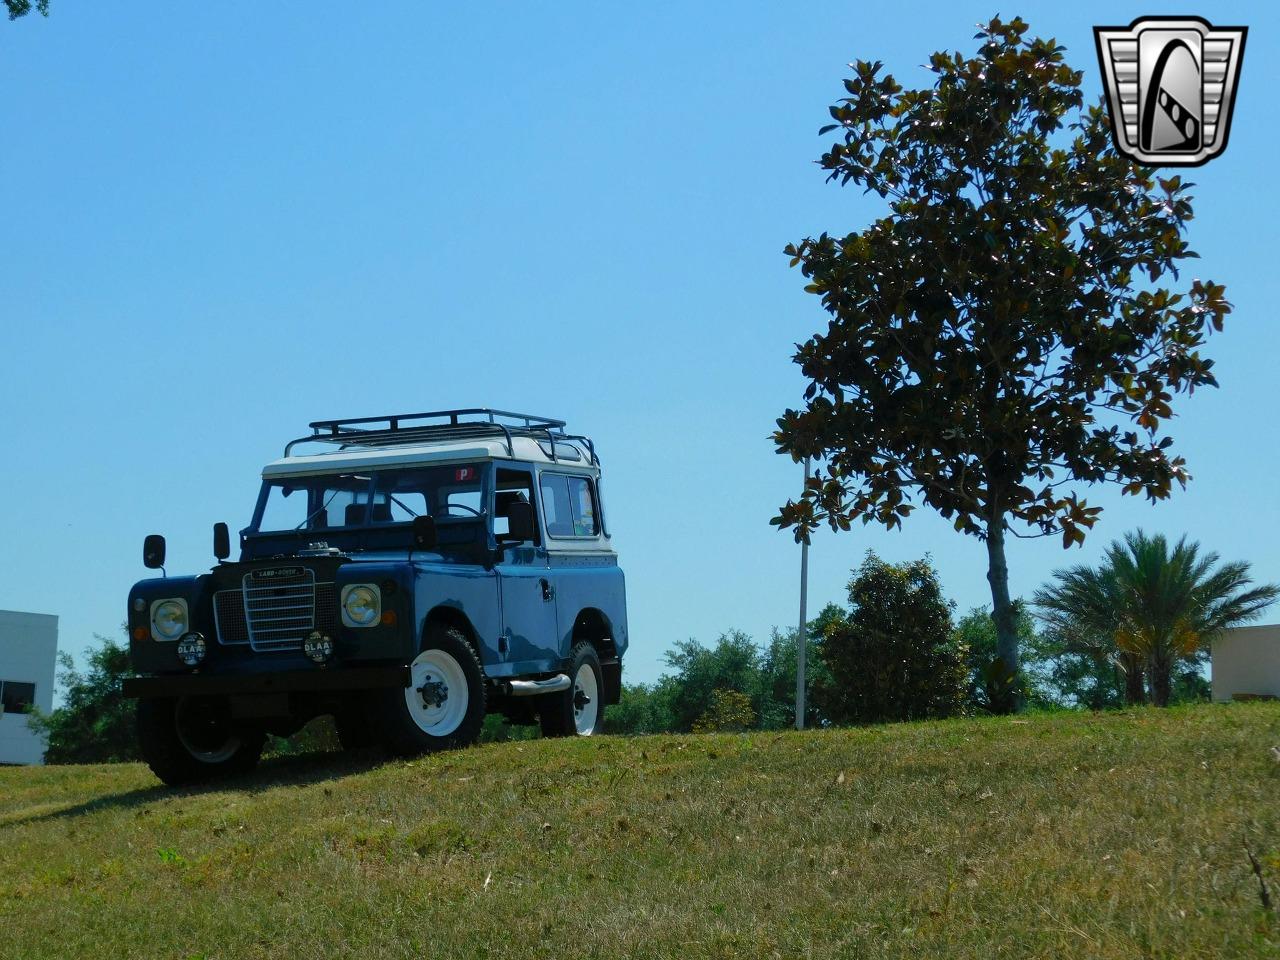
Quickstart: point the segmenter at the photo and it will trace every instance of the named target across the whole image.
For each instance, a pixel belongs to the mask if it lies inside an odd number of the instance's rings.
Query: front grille
[[[239,589],[229,589],[216,592],[214,596],[214,605],[215,625],[219,642],[225,645],[249,644],[249,635],[243,600],[243,591]]]
[[[241,589],[219,590],[214,597],[215,624],[220,642],[225,645],[248,645],[256,652],[299,650],[305,638],[315,630],[332,636],[337,627],[338,603],[336,586],[331,582],[316,583],[313,570],[290,566],[276,570],[254,570],[243,576]]]

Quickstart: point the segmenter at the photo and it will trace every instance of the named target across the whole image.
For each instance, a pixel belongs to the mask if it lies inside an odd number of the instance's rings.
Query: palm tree
[[[1143,701],[1143,669],[1149,676],[1152,701],[1159,706],[1168,705],[1173,667],[1229,628],[1254,619],[1280,595],[1280,587],[1272,584],[1252,586],[1248,562],[1222,563],[1216,552],[1201,553],[1200,545],[1182,538],[1171,548],[1163,535],[1148,536],[1141,529],[1110,545],[1100,567],[1079,566],[1054,573],[1057,582],[1038,591],[1033,600],[1049,634],[1077,649],[1106,654],[1126,675],[1126,699],[1131,703]]]
[[[1144,678],[1145,661],[1137,653],[1120,649],[1117,644],[1118,614],[1123,605],[1119,584],[1106,567],[1094,568],[1082,565],[1066,570],[1055,571],[1056,585],[1039,589],[1033,597],[1037,615],[1044,625],[1044,636],[1050,642],[1112,663],[1123,678],[1126,702],[1129,706],[1146,702]]]

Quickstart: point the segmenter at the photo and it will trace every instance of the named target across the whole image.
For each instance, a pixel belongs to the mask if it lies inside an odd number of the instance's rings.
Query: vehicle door
[[[507,512],[511,503],[521,501],[532,504],[535,514],[535,542],[503,550],[495,569],[498,575],[503,631],[499,643],[514,673],[551,671],[559,659],[558,653],[555,590],[550,578],[547,553],[543,540],[541,514],[536,496],[532,469],[500,467],[496,472],[494,499],[494,534],[499,540],[507,531]]]
[[[542,470],[539,482],[552,586],[556,593],[557,617],[562,657],[570,651],[575,624],[580,613],[587,608],[611,609],[615,580],[621,583],[616,563],[603,544],[599,505],[594,478],[587,474],[554,472]]]

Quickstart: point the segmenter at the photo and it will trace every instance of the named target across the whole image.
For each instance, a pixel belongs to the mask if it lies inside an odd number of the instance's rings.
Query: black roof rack
[[[549,443],[551,460],[557,460],[556,441],[578,441],[584,445],[593,465],[600,465],[592,441],[586,437],[565,432],[565,421],[546,417],[484,408],[464,408],[450,410],[310,422],[312,434],[291,440],[285,447],[284,454],[288,458],[294,445],[310,442],[337,443],[343,447],[360,446],[390,446],[470,439],[502,437],[510,457],[514,458],[513,436],[532,437]]]

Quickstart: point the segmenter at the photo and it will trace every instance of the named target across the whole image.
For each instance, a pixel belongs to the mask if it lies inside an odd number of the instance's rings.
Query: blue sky
[[[853,58],[880,59],[908,86],[929,82],[921,65],[935,48],[973,49],[973,25],[998,7],[968,2],[828,5],[816,11],[783,4],[557,4],[94,3],[54,0],[50,17],[0,23],[0,136],[5,149],[0,189],[0,450],[0,607],[59,614],[62,648],[79,653],[94,634],[116,632],[148,531],[168,535],[171,572],[210,566],[212,522],[245,523],[262,466],[312,419],[483,404],[558,416],[596,437],[607,471],[608,510],[628,579],[632,640],[628,678],[653,680],[672,641],[738,628],[759,637],[796,621],[799,549],[767,521],[799,484],[800,468],[775,454],[767,435],[804,388],[790,351],[826,319],[780,251],[810,233],[858,229],[881,211],[880,201],[826,183],[812,163],[825,143],[816,136]],[[1229,150],[1190,177],[1198,184],[1191,242],[1204,258],[1189,274],[1224,282],[1237,310],[1210,348],[1222,387],[1181,400],[1174,434],[1195,478],[1186,492],[1157,507],[1097,489],[1087,496],[1106,511],[1085,547],[1065,554],[1056,540],[1011,543],[1012,590],[1028,594],[1057,566],[1095,559],[1109,540],[1136,526],[1194,537],[1228,557],[1251,560],[1259,577],[1279,581],[1276,302],[1280,209],[1275,183],[1278,13],[1270,4],[1217,3],[1186,11],[1251,28]],[[869,547],[894,560],[932,553],[947,592],[963,609],[988,601],[984,545],[921,511],[899,532],[819,533],[811,554],[811,604],[840,599],[851,568]],[[999,9],[1062,41],[1093,92],[1101,91],[1090,27],[1178,9],[1082,1]]]

